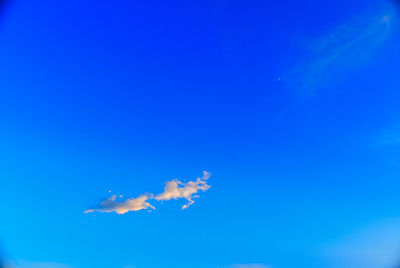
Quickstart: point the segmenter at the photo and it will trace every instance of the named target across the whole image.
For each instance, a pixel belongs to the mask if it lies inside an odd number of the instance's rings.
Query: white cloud
[[[197,181],[190,181],[186,183],[180,181],[176,179],[171,181],[167,182],[163,192],[155,197],[156,200],[161,201],[174,199],[178,199],[182,198],[187,200],[189,202],[183,206],[182,205],[182,209],[186,209],[195,202],[194,201],[193,198],[199,197],[196,195],[200,191],[204,191],[208,190],[211,186],[206,183],[210,176],[210,173],[203,171],[203,177],[195,179]]]
[[[98,206],[94,208],[87,209],[84,213],[101,212],[114,212],[118,214],[124,214],[130,211],[149,210],[156,208],[147,201],[154,199],[158,201],[165,201],[173,199],[185,199],[189,202],[183,206],[182,209],[186,209],[195,202],[193,199],[198,197],[197,193],[200,191],[205,191],[212,187],[206,183],[210,176],[210,173],[204,171],[202,178],[197,178],[195,181],[183,182],[176,179],[167,182],[163,192],[155,196],[152,194],[143,194],[136,198],[127,198],[122,201],[117,201],[118,198],[122,198],[123,196],[112,195],[111,197],[100,202]]]
[[[114,195],[109,198],[102,201],[97,208],[89,209],[84,212],[89,213],[97,211],[98,212],[115,212],[118,214],[124,214],[130,211],[136,211],[148,209],[154,209],[156,208],[147,202],[152,195],[142,195],[136,198],[128,198],[123,201],[117,201],[117,195]]]

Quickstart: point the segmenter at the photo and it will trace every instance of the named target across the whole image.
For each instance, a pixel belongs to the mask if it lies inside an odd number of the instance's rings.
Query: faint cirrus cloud
[[[294,69],[288,76],[286,80],[290,86],[298,88],[304,93],[312,94],[318,89],[323,88],[334,83],[339,83],[348,78],[353,72],[367,64],[371,58],[375,55],[378,49],[389,35],[392,23],[396,13],[395,9],[392,4],[388,7],[382,8],[373,15],[367,14],[353,18],[332,30],[326,35],[309,42],[307,46],[312,53],[307,62],[302,64]]]
[[[9,260],[5,262],[4,268],[74,268],[71,266],[66,264],[53,262],[37,262],[21,260]]]
[[[328,268],[342,267],[351,268],[397,268],[400,260],[400,220],[391,220],[383,223],[376,224],[355,232],[350,233],[331,245],[325,247],[322,253],[323,256],[326,260]]]
[[[391,147],[400,145],[400,117],[398,113],[388,112],[387,114],[387,118],[384,118],[387,122],[383,128],[378,130],[378,132],[372,135],[371,141],[370,144],[372,148],[378,148],[387,147],[385,146]]]

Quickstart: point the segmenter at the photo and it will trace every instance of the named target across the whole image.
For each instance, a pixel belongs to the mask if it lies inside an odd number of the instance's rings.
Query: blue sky
[[[398,8],[391,1],[292,1],[234,1],[230,0],[196,1],[10,1],[0,19],[0,204],[0,238],[2,255],[11,268],[83,268],[87,267],[144,268],[290,268],[337,267],[392,268],[400,259],[400,182],[400,120],[398,63],[400,59]]]

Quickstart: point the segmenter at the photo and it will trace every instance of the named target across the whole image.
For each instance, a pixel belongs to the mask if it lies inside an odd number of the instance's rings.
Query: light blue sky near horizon
[[[257,264],[272,268],[357,266],[361,264],[368,268],[378,268],[370,258],[355,254],[362,249],[357,241],[369,241],[387,230],[399,230],[399,190],[400,123],[398,63],[400,58],[398,14],[393,3],[382,1],[291,1],[153,1],[144,2],[126,1],[11,1],[7,7],[0,29],[0,149],[1,205],[0,242],[5,258],[18,261],[27,267],[58,263],[77,268],[94,267],[176,268],[199,267],[253,267]],[[203,171],[211,172],[210,189],[200,195],[189,209],[181,211],[182,199],[157,203],[154,211],[133,211],[123,215],[112,213],[82,213],[113,193],[129,197],[162,192],[166,182],[176,178],[186,182],[201,176]],[[375,246],[395,252],[400,241],[400,232],[393,231],[386,241],[371,244],[367,251],[380,252]],[[349,249],[354,255],[343,255],[343,249]]]

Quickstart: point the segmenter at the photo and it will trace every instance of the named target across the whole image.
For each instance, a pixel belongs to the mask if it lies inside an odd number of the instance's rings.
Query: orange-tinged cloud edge
[[[100,212],[105,213],[109,213],[114,212],[118,214],[124,214],[131,211],[150,210],[157,209],[147,201],[151,200],[162,201],[181,199],[185,199],[189,202],[182,206],[182,209],[186,209],[194,203],[194,198],[199,198],[198,194],[200,191],[205,192],[211,187],[207,182],[211,175],[208,171],[203,171],[203,176],[193,181],[183,182],[179,180],[175,179],[167,182],[162,193],[156,195],[150,194],[143,194],[135,198],[129,198],[119,201],[120,197],[114,195],[100,202],[96,207],[85,210],[84,213]]]

